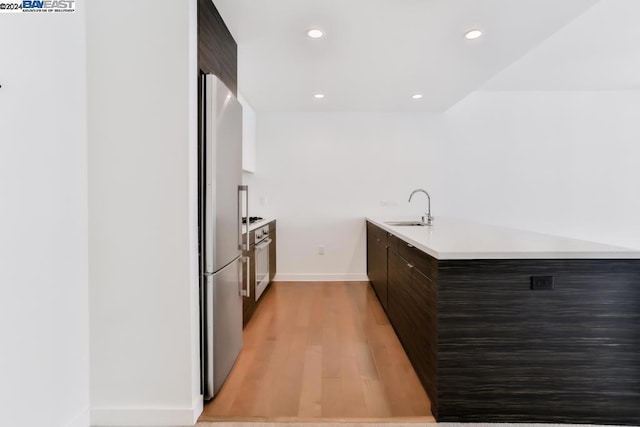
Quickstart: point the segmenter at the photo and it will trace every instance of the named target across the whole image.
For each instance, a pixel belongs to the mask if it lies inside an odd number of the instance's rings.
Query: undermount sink
[[[428,226],[428,224],[424,222],[418,221],[389,221],[384,223],[391,226]]]

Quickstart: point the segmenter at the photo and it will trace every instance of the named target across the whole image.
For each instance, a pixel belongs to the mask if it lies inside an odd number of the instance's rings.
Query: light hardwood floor
[[[244,331],[244,347],[228,379],[215,399],[206,405],[200,421],[240,419],[251,420],[276,420],[353,419],[377,421],[382,419],[433,422],[429,401],[381,306],[368,282],[280,283],[275,282],[263,297],[263,301]]]

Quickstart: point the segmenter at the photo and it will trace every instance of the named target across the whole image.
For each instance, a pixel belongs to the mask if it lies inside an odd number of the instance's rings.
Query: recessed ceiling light
[[[323,37],[324,34],[323,31],[322,31],[318,29],[311,29],[307,31],[307,33],[308,37],[316,39],[319,38]]]
[[[423,95],[421,94],[416,94],[412,95],[412,98],[415,99],[419,99],[423,98]]]
[[[325,97],[325,95],[321,93],[317,93],[312,96],[317,99],[321,99]]]
[[[482,35],[482,31],[477,29],[471,29],[465,33],[465,38],[469,40],[477,39],[478,38]]]

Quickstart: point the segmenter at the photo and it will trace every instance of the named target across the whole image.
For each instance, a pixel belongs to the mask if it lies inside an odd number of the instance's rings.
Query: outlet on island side
[[[531,290],[550,290],[554,289],[553,276],[531,276]]]
[[[325,249],[324,245],[320,245],[318,248],[318,254],[320,255],[324,255],[325,253]]]

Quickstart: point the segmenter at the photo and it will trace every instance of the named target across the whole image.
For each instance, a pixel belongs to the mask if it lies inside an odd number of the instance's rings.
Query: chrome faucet
[[[410,195],[408,202],[411,202],[411,200],[414,194],[419,193],[423,193],[427,196],[428,200],[428,210],[426,214],[426,216],[422,216],[422,222],[431,227],[433,218],[431,215],[430,202],[431,202],[429,193],[428,192],[422,189],[415,189]]]

